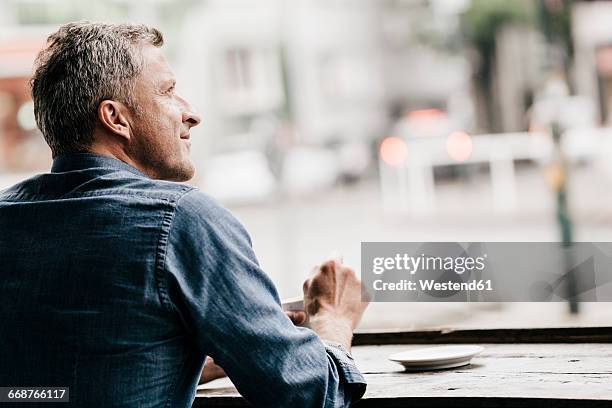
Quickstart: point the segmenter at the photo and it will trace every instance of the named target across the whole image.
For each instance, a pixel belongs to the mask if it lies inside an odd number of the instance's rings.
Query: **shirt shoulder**
[[[166,305],[173,310],[179,310],[184,319],[190,315],[197,320],[197,316],[204,316],[211,300],[235,292],[236,286],[245,281],[245,276],[257,277],[260,286],[265,287],[265,291],[275,293],[272,283],[259,268],[259,264],[252,248],[251,239],[244,227],[231,213],[212,198],[195,187],[182,195],[176,204],[169,226],[167,236],[161,238],[164,243],[163,260],[160,271],[163,286],[162,290]],[[193,310],[184,310],[181,305],[192,305]]]
[[[175,234],[182,234],[176,229],[198,230],[206,235],[213,235],[232,240],[239,240],[246,239],[250,247],[251,240],[249,235],[241,223],[232,213],[213,198],[199,189],[193,187],[181,195],[177,202],[173,224],[173,229]]]
[[[138,198],[147,198],[167,202],[174,205],[182,196],[195,188],[189,185],[169,181],[155,180],[144,176],[140,176],[121,169],[81,169],[60,173],[45,173],[36,175],[21,181],[5,189],[0,191],[0,200],[16,201],[25,199],[40,200],[72,199],[84,197],[107,196],[122,196]]]

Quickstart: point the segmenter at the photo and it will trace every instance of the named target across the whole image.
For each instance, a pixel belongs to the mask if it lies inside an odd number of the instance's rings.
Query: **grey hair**
[[[157,29],[139,24],[114,24],[83,21],[65,24],[47,38],[48,46],[39,53],[36,59],[34,74],[30,82],[36,122],[52,152],[53,157],[66,153],[87,151],[93,141],[93,133],[97,123],[97,112],[99,104],[104,100],[115,100],[125,104],[135,112],[138,108],[133,98],[134,79],[142,72],[142,58],[138,47],[143,43],[159,47],[163,45],[163,36]]]

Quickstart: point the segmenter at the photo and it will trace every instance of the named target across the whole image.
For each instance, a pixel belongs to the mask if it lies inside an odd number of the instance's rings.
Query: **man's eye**
[[[166,93],[169,94],[175,93],[174,92],[175,88],[173,85],[172,87],[168,89]]]

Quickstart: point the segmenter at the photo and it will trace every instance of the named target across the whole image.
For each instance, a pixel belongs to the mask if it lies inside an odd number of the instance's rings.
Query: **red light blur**
[[[407,158],[408,154],[408,148],[406,142],[402,139],[398,137],[386,137],[382,142],[380,146],[380,156],[383,161],[387,164],[394,167],[399,167],[404,164]]]
[[[472,141],[470,135],[465,132],[457,131],[453,132],[448,136],[446,145],[448,154],[450,158],[458,162],[463,162],[467,160],[470,156],[472,152],[473,148]]]
[[[407,114],[405,118],[412,120],[421,120],[425,119],[426,120],[437,119],[442,117],[446,117],[446,114],[438,109],[433,108],[429,109],[424,109],[412,111]]]

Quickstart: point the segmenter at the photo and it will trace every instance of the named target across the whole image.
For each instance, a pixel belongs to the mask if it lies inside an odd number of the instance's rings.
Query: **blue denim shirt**
[[[196,188],[182,184],[153,180],[129,165],[109,157],[85,153],[56,157],[51,173],[35,176],[0,193],[0,386],[70,386],[70,407],[190,407],[206,354],[213,357],[251,405],[262,407],[342,407],[363,396],[366,383],[346,351],[321,341],[311,329],[295,327],[281,309],[276,288],[258,264],[247,232],[229,212]]]

